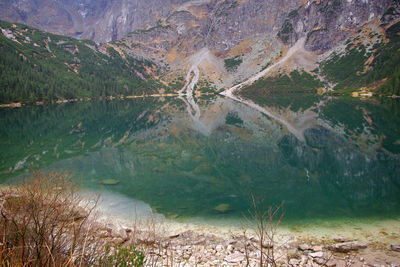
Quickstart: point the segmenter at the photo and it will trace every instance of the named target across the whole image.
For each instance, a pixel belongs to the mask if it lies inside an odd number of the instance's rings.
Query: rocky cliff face
[[[326,50],[354,29],[364,23],[381,17],[391,4],[397,4],[392,0],[373,1],[369,0],[308,0],[226,0],[222,1],[214,0],[149,0],[145,1],[135,0],[131,1],[125,0],[100,1],[86,0],[38,0],[34,1],[20,0],[15,1],[0,0],[0,18],[30,25],[46,30],[68,35],[90,39],[100,42],[105,42],[119,39],[138,29],[146,30],[157,26],[160,21],[166,21],[171,24],[169,30],[178,35],[194,32],[202,37],[200,42],[219,50],[231,49],[241,41],[255,35],[275,32],[287,44],[293,44],[298,38],[307,36],[309,40],[308,47],[315,50]]]
[[[157,19],[168,15],[172,9],[174,4],[178,4],[185,1],[164,1],[156,0],[144,1],[136,0],[132,1],[124,0],[113,0],[109,1],[105,0],[34,0],[30,1],[22,0],[13,1],[7,0],[0,0],[0,15],[1,19],[22,23],[37,27],[40,29],[70,36],[90,39],[100,42],[105,42],[121,38],[131,31],[153,25]]]
[[[310,1],[305,5],[300,6],[299,8],[290,12],[285,20],[281,29],[278,34],[282,41],[291,46],[300,38],[306,38],[306,48],[313,51],[325,52],[347,38],[359,27],[368,22],[379,20],[384,12],[388,9],[391,1],[372,1],[366,0],[362,1],[352,0],[343,1],[337,0],[329,1]]]
[[[168,63],[175,73],[185,74],[189,66],[196,62],[203,68],[202,73],[210,80],[222,87],[230,86],[246,79],[275,62],[300,39],[305,40],[304,47],[310,54],[304,64],[313,67],[312,57],[323,53],[342,43],[348,37],[356,33],[361,26],[367,23],[389,23],[399,18],[399,4],[397,0],[232,0],[107,0],[96,1],[92,0],[0,0],[0,19],[25,23],[49,31],[81,38],[91,39],[100,42],[118,41],[113,44],[128,53],[139,54]],[[195,54],[199,51],[203,51],[200,58]]]

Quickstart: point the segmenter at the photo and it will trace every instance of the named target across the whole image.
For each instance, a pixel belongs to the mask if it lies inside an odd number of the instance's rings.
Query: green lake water
[[[43,106],[29,106],[17,109],[0,109],[0,178],[3,183],[13,183],[34,169],[67,171],[76,178],[85,190],[111,192],[128,198],[142,201],[150,205],[153,210],[168,217],[183,220],[197,217],[207,219],[228,219],[242,218],[249,208],[249,200],[252,193],[258,199],[265,198],[265,205],[279,205],[283,200],[285,209],[284,221],[288,223],[298,223],[309,220],[400,218],[400,101],[390,99],[372,99],[367,101],[299,95],[273,96],[259,103],[266,112],[261,112],[242,103],[218,96],[195,99],[195,105],[184,98],[153,98],[75,103]],[[101,185],[104,179],[113,179],[119,182],[114,185]],[[223,213],[215,209],[218,205],[226,209]]]

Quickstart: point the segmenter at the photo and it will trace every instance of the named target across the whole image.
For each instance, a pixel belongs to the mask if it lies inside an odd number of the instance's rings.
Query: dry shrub
[[[258,200],[251,194],[251,200],[252,210],[249,210],[249,216],[245,216],[246,219],[249,225],[253,225],[255,229],[254,230],[257,237],[257,244],[254,248],[259,251],[259,259],[258,264],[260,267],[265,266],[270,266],[274,267],[278,266],[275,252],[277,231],[284,215],[284,201],[279,206],[275,207],[269,206],[267,209],[264,202],[264,199]],[[254,244],[246,237],[246,231],[244,231],[245,245],[246,266],[249,266],[250,263],[248,247]]]
[[[169,242],[169,238],[164,234],[168,233],[164,221],[160,216],[152,215],[146,218],[142,219],[136,218],[133,224],[133,228],[130,234],[130,239],[133,244],[138,247],[138,249],[144,253],[145,257],[144,263],[143,265],[147,267],[160,266],[173,266],[174,261],[173,259],[172,246]]]
[[[98,229],[92,218],[93,211],[97,204],[97,198],[90,201],[82,198],[75,185],[67,174],[56,172],[43,173],[39,172],[34,172],[29,179],[23,181],[18,185],[5,190],[1,192],[0,201],[0,235],[1,239],[0,250],[0,261],[2,266],[82,266],[94,264],[105,248],[100,242],[96,233]]]

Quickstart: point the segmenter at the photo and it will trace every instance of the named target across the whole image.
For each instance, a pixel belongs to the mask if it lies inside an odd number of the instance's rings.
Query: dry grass
[[[35,171],[29,178],[14,186],[4,187],[0,193],[0,266],[161,266],[176,266],[185,260],[174,255],[173,245],[165,235],[167,231],[162,221],[155,216],[142,221],[135,221],[133,227],[128,229],[109,228],[106,224],[100,223],[95,213],[98,201],[98,196],[88,199],[83,197],[75,184],[67,174],[55,172],[44,173]]]
[[[68,175],[55,172],[48,173],[34,172],[30,178],[13,187],[8,188],[1,192],[0,205],[1,214],[0,219],[1,238],[0,251],[0,261],[2,266],[83,266],[93,264],[102,251],[102,245],[98,243],[96,223],[90,218],[97,203],[97,199],[90,201],[84,200],[78,193],[75,185]]]
[[[0,193],[0,266],[172,266],[193,266],[199,264],[203,261],[202,256],[194,252],[201,247],[192,244],[190,234],[181,233],[178,238],[169,236],[167,226],[160,218],[155,216],[147,219],[134,221],[131,228],[111,226],[100,222],[95,215],[98,197],[90,199],[83,198],[77,187],[67,174],[55,172],[44,173],[34,172],[31,176],[17,185],[4,188]],[[283,204],[277,207],[264,209],[263,201],[259,202],[252,198],[254,210],[250,212],[249,223],[256,226],[257,243],[255,244],[244,235],[245,246],[244,247],[248,265],[250,264],[249,251],[259,251],[258,266],[277,266],[275,250],[277,229],[283,215]]]

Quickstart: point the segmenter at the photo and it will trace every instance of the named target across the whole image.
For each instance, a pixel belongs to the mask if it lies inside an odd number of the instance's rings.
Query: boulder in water
[[[100,184],[103,185],[115,185],[119,184],[120,181],[115,179],[105,179],[101,181]]]
[[[214,210],[220,213],[227,213],[231,211],[232,211],[232,209],[231,205],[224,203],[222,204],[220,204],[214,207]]]

